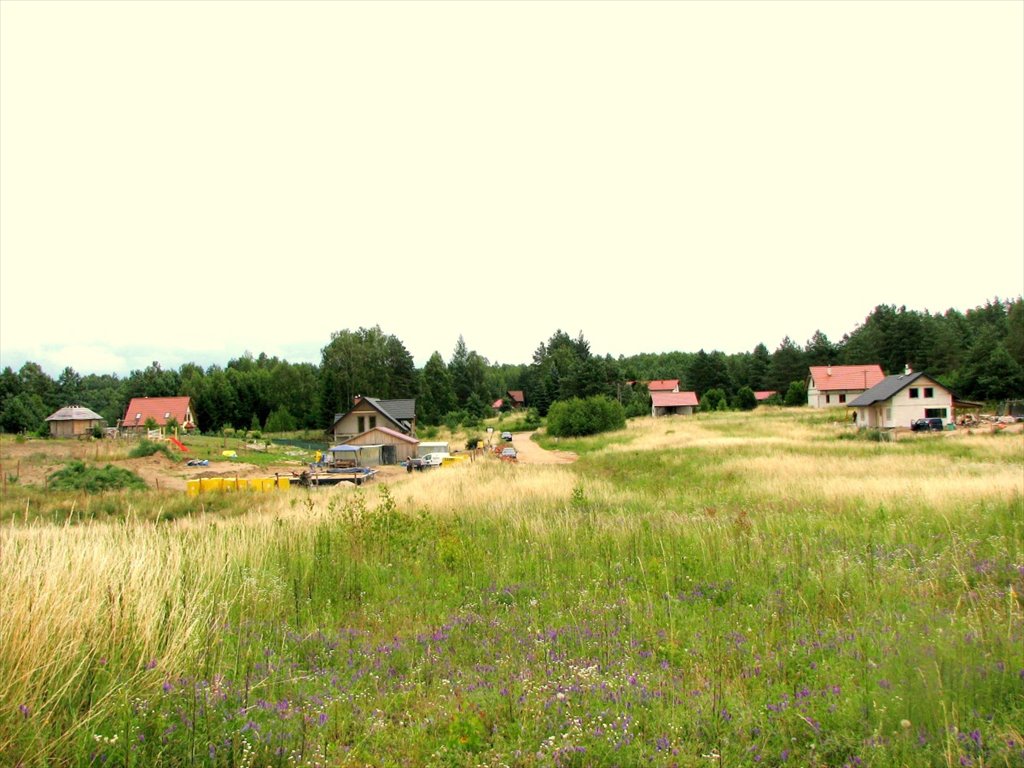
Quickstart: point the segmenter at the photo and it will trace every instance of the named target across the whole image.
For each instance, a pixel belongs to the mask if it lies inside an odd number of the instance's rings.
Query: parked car
[[[944,429],[943,420],[940,418],[924,418],[913,421],[911,425],[912,431],[941,431]]]
[[[510,443],[513,439],[512,433],[508,431],[501,432],[501,439]]]
[[[509,446],[502,449],[499,457],[502,461],[517,462],[517,452],[515,448],[511,446]]]

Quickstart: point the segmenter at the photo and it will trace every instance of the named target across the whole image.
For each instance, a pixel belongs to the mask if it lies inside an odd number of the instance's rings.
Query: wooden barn
[[[105,422],[104,418],[89,409],[79,405],[70,405],[60,409],[45,419],[48,423],[51,437],[77,437],[90,435],[94,428],[101,427]]]
[[[370,446],[380,446],[380,456],[379,463],[387,465],[394,465],[413,457],[417,455],[418,440],[386,427],[375,427],[347,440],[348,444],[361,447]]]

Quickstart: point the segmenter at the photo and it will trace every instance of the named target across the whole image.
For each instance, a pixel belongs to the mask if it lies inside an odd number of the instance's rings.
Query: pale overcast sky
[[[421,366],[436,348],[448,359],[459,335],[490,361],[524,362],[555,329],[584,333],[597,353],[774,349],[786,334],[802,344],[819,328],[836,341],[882,302],[923,310],[965,309],[1024,291],[1024,7],[1021,2],[305,2],[5,2],[0,6],[0,364],[17,368],[29,358],[55,376],[67,364],[81,372],[125,372],[149,364],[222,363],[247,351],[316,362],[332,331],[376,325],[401,339]]]

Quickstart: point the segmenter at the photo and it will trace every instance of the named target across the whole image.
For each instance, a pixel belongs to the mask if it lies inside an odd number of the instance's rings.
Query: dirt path
[[[568,451],[548,451],[531,439],[535,431],[528,432],[517,432],[513,434],[513,440],[511,444],[518,450],[518,462],[524,464],[567,464],[575,462],[578,458],[576,454]]]

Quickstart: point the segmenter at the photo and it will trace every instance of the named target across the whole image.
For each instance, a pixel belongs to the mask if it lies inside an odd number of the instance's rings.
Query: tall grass
[[[1024,759],[1024,529],[1021,444],[964,440],[930,458],[916,443],[872,444],[836,440],[831,425],[784,414],[753,418],[746,432],[728,415],[632,423],[629,443],[603,443],[571,466],[512,466],[489,460],[414,476],[395,486],[271,496],[263,510],[232,518],[206,514],[159,525],[130,516],[117,523],[9,523],[0,537],[0,763],[35,765],[418,765],[1020,765]]]

